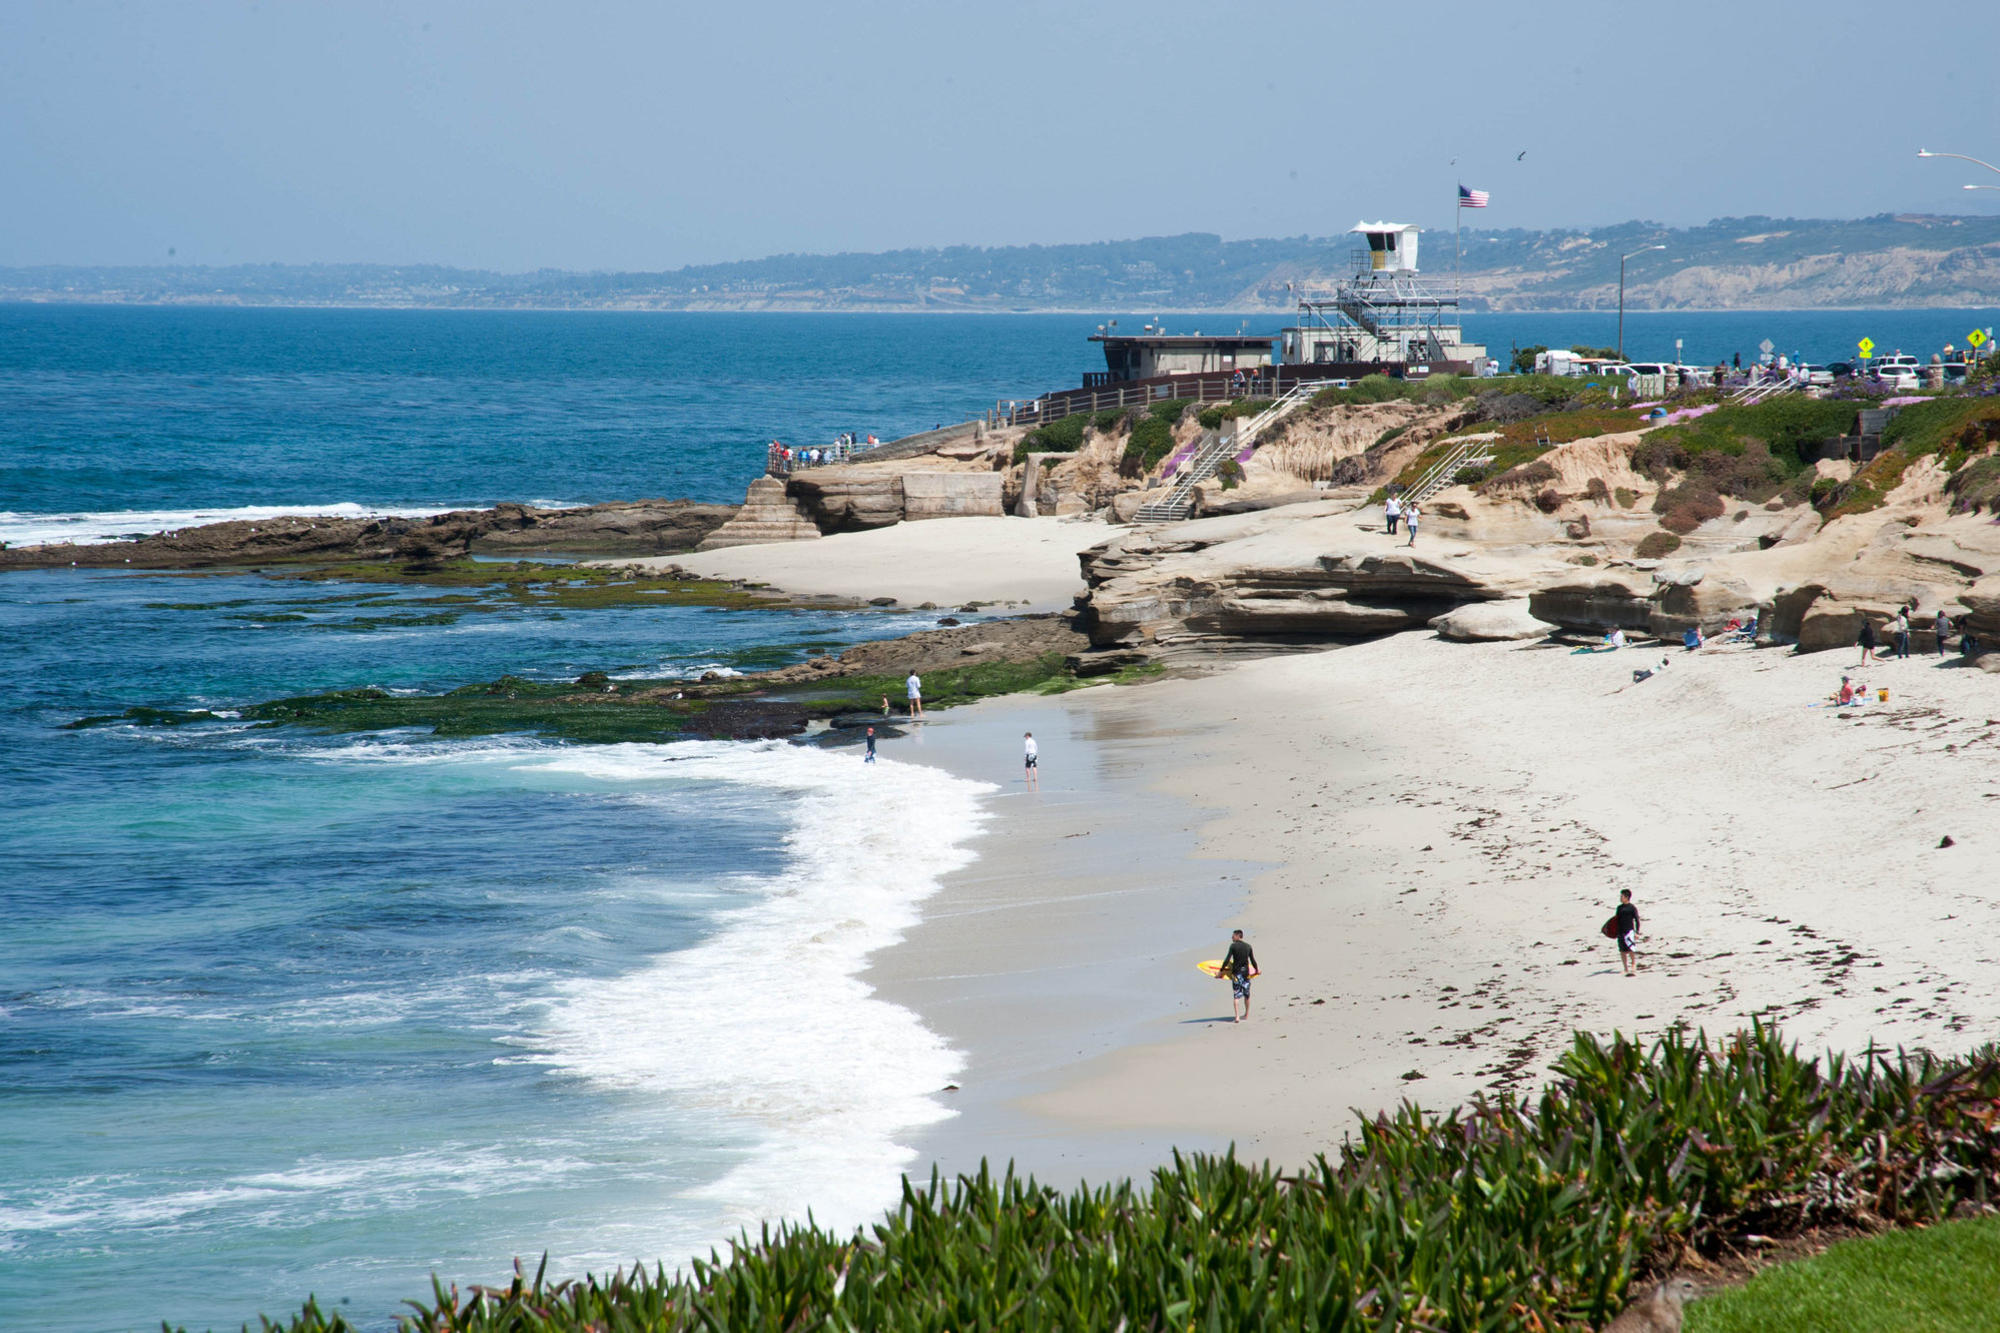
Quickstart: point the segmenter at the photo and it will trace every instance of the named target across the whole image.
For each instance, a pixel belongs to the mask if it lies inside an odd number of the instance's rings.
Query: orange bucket
[[[1878,701],[1883,702],[1888,702],[1890,695],[1889,689],[1885,687],[1878,690]]]

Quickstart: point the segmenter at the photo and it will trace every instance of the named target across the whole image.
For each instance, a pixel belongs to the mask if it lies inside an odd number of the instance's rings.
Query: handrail
[[[1444,458],[1427,470],[1403,496],[1403,503],[1420,503],[1450,484],[1450,480],[1475,452],[1492,444],[1496,436],[1489,432],[1463,438]]]
[[[1270,426],[1308,401],[1320,386],[1302,381],[1255,416],[1246,420],[1239,418],[1236,428],[1228,434],[1219,431],[1199,445],[1166,498],[1141,506],[1135,517],[1141,521],[1176,521],[1186,517],[1191,510],[1195,488],[1215,474],[1224,460],[1254,446],[1256,437]]]

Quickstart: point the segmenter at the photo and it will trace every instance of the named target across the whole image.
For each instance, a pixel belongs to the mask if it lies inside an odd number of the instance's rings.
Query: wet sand
[[[1810,1049],[1884,1044],[1961,1050],[2000,1035],[2000,680],[1919,658],[1859,673],[1892,697],[1851,714],[1812,705],[1836,687],[1850,655],[1724,648],[1693,654],[1652,648],[1586,656],[1535,644],[1457,645],[1415,632],[1343,649],[1246,663],[1208,677],[1088,690],[1050,700],[1000,700],[941,715],[906,754],[1008,784],[973,865],[926,906],[926,922],[870,972],[889,997],[911,1005],[970,1057],[956,1117],[918,1146],[948,1169],[1013,1155],[1043,1174],[1100,1180],[1164,1161],[1170,1147],[1238,1146],[1290,1165],[1335,1145],[1363,1113],[1411,1097],[1433,1108],[1536,1084],[1574,1031],[1656,1033],[1677,1022],[1723,1032],[1763,1017]],[[1219,952],[1230,924],[1243,924],[1264,968],[1248,1025],[1206,1022],[1228,1011],[1227,992],[1190,966]],[[1640,976],[1627,980],[1597,928],[1629,886],[1646,921]],[[1044,743],[1045,787],[1039,798],[1020,794],[1019,732],[1029,726]],[[1634,686],[1631,671],[1665,657],[1666,673]]]

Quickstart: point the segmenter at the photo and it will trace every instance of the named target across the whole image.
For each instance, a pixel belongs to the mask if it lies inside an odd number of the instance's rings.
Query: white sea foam
[[[820,1223],[844,1227],[866,1222],[891,1206],[915,1151],[899,1142],[912,1130],[952,1114],[932,1097],[957,1073],[962,1058],[908,1010],[877,998],[858,975],[871,951],[897,943],[943,875],[973,859],[965,846],[984,818],[978,798],[994,787],[891,761],[864,768],[857,756],[776,744],[690,742],[661,746],[630,745],[569,752],[538,767],[609,781],[656,782],[663,778],[718,779],[782,793],[789,820],[787,869],[756,886],[757,901],[726,914],[715,936],[617,979],[572,982],[559,989],[534,1037],[551,1067],[599,1085],[654,1096],[734,1132],[755,1134],[758,1146],[720,1179],[696,1192],[726,1231],[811,1213]]]
[[[248,1225],[297,1225],[373,1212],[400,1212],[441,1196],[478,1196],[490,1192],[495,1179],[514,1185],[560,1181],[593,1169],[591,1162],[564,1153],[510,1151],[497,1145],[443,1144],[425,1151],[347,1159],[306,1158],[290,1169],[237,1175],[195,1189],[163,1190],[152,1176],[114,1175],[85,1176],[55,1187],[0,1200],[0,1243],[25,1234],[88,1230],[237,1228]]]
[[[346,518],[423,517],[448,511],[448,506],[406,508],[365,506],[351,501],[280,506],[217,507],[179,510],[48,513],[0,512],[0,540],[14,546],[59,542],[106,542],[226,521],[261,521],[287,516]]]

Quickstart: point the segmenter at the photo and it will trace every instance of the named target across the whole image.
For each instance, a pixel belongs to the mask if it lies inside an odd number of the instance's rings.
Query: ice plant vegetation
[[[2000,1186],[2000,1052],[1990,1046],[1957,1059],[1900,1051],[1805,1059],[1770,1026],[1715,1041],[1677,1031],[1651,1043],[1578,1034],[1540,1094],[1520,1101],[1484,1099],[1439,1117],[1409,1105],[1362,1123],[1342,1149],[1291,1175],[1226,1156],[1178,1156],[1147,1181],[1061,1191],[1005,1173],[906,1183],[900,1206],[880,1224],[848,1236],[807,1224],[767,1228],[677,1275],[641,1269],[571,1282],[518,1273],[507,1287],[439,1288],[402,1321],[410,1333],[677,1333],[681,1330],[1257,1329],[1388,1330],[1582,1330],[1602,1323],[1640,1277],[1753,1234],[1776,1235],[1820,1224],[1922,1224],[1946,1217],[1964,1200],[1985,1204]],[[352,1326],[314,1306],[268,1332],[334,1333]]]

